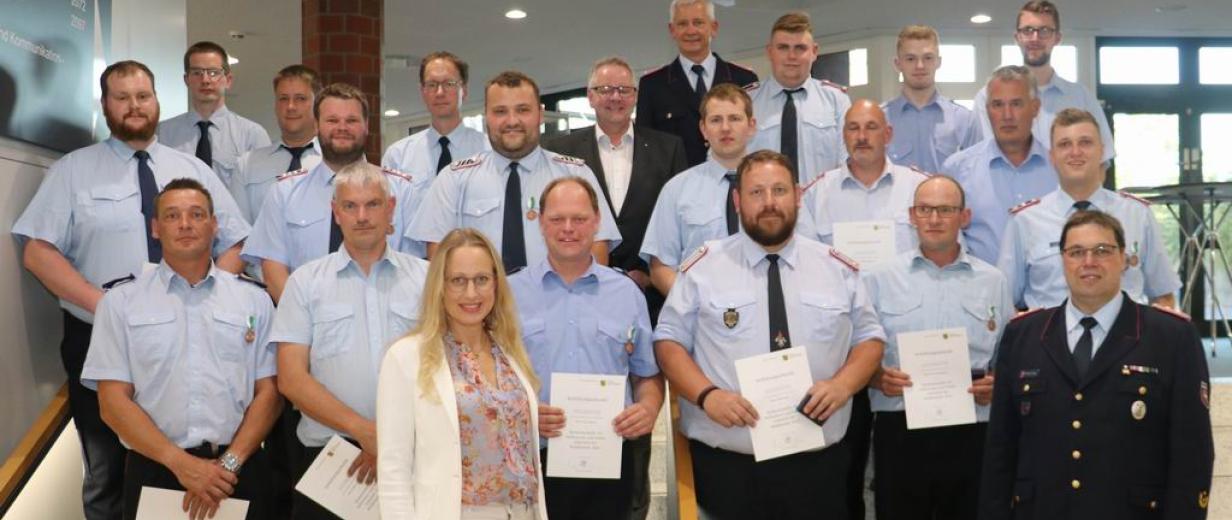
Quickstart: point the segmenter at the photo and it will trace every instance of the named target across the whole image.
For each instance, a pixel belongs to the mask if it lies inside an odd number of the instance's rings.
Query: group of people
[[[773,76],[763,79],[711,52],[718,24],[709,0],[672,0],[668,27],[679,57],[636,80],[630,64],[615,56],[594,63],[586,87],[597,124],[541,144],[543,110],[536,81],[517,71],[501,72],[482,87],[486,135],[463,125],[459,108],[470,92],[467,63],[449,52],[431,52],[419,64],[419,89],[432,124],[388,147],[378,168],[364,157],[370,108],[363,92],[347,83],[323,86],[316,72],[300,64],[283,68],[273,79],[279,140],[225,107],[232,78],[225,49],[208,41],[189,46],[183,64],[192,109],[161,123],[153,72],[137,61],[114,62],[101,75],[102,106],[112,137],[59,159],[12,231],[23,243],[23,263],[60,301],[65,322],[61,351],[86,468],[83,499],[87,519],[135,518],[143,486],[185,490],[182,507],[194,518],[209,517],[228,497],[249,500],[248,518],[337,518],[293,487],[334,435],[360,448],[347,476],[377,487],[382,518],[644,519],[649,503],[650,434],[670,388],[680,402],[680,426],[692,460],[698,506],[708,518],[864,518],[863,480],[872,446],[876,518],[1205,518],[1213,461],[1207,368],[1195,326],[1171,307],[1180,284],[1146,201],[1102,187],[1113,145],[1107,121],[1090,92],[1055,75],[1048,56],[1061,37],[1058,8],[1047,0],[1030,0],[1018,14],[1015,33],[1026,65],[997,68],[970,111],[936,91],[940,39],[934,29],[913,25],[900,32],[894,64],[902,74],[902,95],[884,103],[849,99],[843,87],[811,76],[818,50],[807,14],[787,13],[774,22],[766,48]],[[623,439],[619,480],[546,477],[549,440],[563,434],[571,419],[550,401],[553,373],[606,374],[629,378],[623,407],[610,426]],[[740,391],[736,361],[793,347],[806,351],[812,382],[799,408],[822,429],[826,447],[756,462],[750,431],[764,417]],[[953,328],[966,329],[975,424],[910,430],[902,395],[913,379],[899,364],[899,334]],[[892,254],[855,261],[837,247],[871,237]]]

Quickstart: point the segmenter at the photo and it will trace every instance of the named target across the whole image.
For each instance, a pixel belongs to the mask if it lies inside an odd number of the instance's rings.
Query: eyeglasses
[[[954,218],[963,208],[956,206],[933,206],[917,205],[910,208],[914,215],[919,218],[928,218],[935,214],[944,219]]]
[[[1116,245],[1106,244],[1099,244],[1093,247],[1087,248],[1079,246],[1070,247],[1062,250],[1062,254],[1069,259],[1073,261],[1083,261],[1089,253],[1097,260],[1105,260],[1109,259],[1119,251],[1120,247]]]
[[[188,74],[191,76],[199,79],[205,77],[212,79],[217,79],[226,73],[225,69],[209,68],[189,68]]]
[[[452,92],[458,90],[462,84],[459,80],[448,80],[446,81],[428,81],[421,84],[422,88],[426,91],[433,92],[443,88],[446,92]]]
[[[1017,33],[1025,38],[1029,38],[1038,35],[1039,38],[1044,39],[1048,39],[1055,35],[1057,31],[1055,28],[1049,27],[1042,27],[1024,26],[1017,29]]]
[[[603,86],[598,86],[590,87],[590,90],[595,93],[602,96],[610,96],[617,93],[625,97],[630,96],[637,92],[637,87],[629,86],[601,85]]]
[[[448,277],[446,280],[448,289],[454,293],[464,293],[469,284],[473,283],[477,291],[482,291],[487,289],[492,286],[493,278],[491,275],[483,274],[472,277],[458,276]]]

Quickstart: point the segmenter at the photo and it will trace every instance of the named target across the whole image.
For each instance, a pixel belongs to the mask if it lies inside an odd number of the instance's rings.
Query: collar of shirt
[[[935,271],[962,270],[970,271],[972,268],[970,258],[965,249],[960,248],[959,254],[955,260],[943,267],[939,267],[930,259],[924,256],[922,250],[918,248],[913,250],[911,265],[911,270],[928,269]]]
[[[190,109],[187,113],[190,126],[195,126],[198,122],[207,120],[215,123],[229,116],[230,113],[225,104],[222,105],[211,114],[209,118],[203,118],[194,110]]]
[[[205,287],[207,283],[212,283],[218,272],[216,266],[212,261],[206,275],[198,284],[194,286],[188,283],[186,279],[176,272],[164,261],[161,261],[155,269],[158,282],[165,290],[169,292],[176,286],[192,289],[200,287]],[[179,280],[178,284],[175,280]]]
[[[328,186],[332,186],[332,182],[336,174],[327,164],[324,160],[310,171],[309,175],[311,179],[311,182],[319,183]]]
[[[1061,77],[1054,69],[1054,72],[1052,78],[1048,84],[1037,87],[1041,95],[1055,91],[1062,95],[1067,94],[1076,84]]]
[[[762,84],[760,88],[765,89],[769,92],[771,97],[777,99],[785,99],[786,94],[784,93],[785,87],[778,82],[773,76],[769,76]],[[819,82],[810,77],[808,78],[798,87],[804,95],[803,97],[797,97],[793,96],[796,101],[799,102],[814,96],[817,93],[813,91],[818,88]]]
[[[133,156],[136,151],[126,143],[112,136],[105,141],[109,149],[118,157],[122,160],[134,160]],[[153,160],[153,151],[154,145],[157,141],[157,136],[151,142],[150,146],[145,150],[151,155],[151,160]]]
[[[532,151],[525,156],[515,160],[519,163],[519,173],[529,174],[539,170],[545,160],[543,149],[537,145]],[[491,160],[496,172],[502,175],[507,172],[510,164],[514,159],[509,158],[493,150],[489,155],[489,160]]]
[[[1014,167],[1012,162],[1009,161],[997,143],[995,137],[985,139],[986,152],[985,157],[987,157],[990,166],[999,161],[1005,166],[1014,169],[1020,169],[1025,168],[1030,165],[1033,161],[1039,160],[1047,164],[1049,160],[1047,150],[1042,142],[1033,135],[1027,158],[1019,167]]]
[[[729,170],[712,157],[708,157],[705,162],[695,167],[700,176],[712,179],[715,183],[725,183],[726,181],[724,177]]]
[[[1095,328],[1099,328],[1101,335],[1104,335],[1111,327],[1121,309],[1123,302],[1123,295],[1119,293],[1090,316],[1098,322]],[[1080,320],[1087,315],[1075,307],[1071,299],[1067,299],[1065,305],[1066,330],[1067,334],[1074,333],[1077,329],[1081,327]]]
[[[894,165],[887,155],[885,162],[883,171],[871,187],[867,187],[855,177],[850,168],[850,158],[844,162],[841,168],[841,174],[843,178],[840,185],[841,189],[851,187],[862,189],[866,191],[873,191],[879,188],[884,184],[893,185],[894,179],[893,171]]]
[[[320,145],[318,136],[314,136],[312,140],[308,143],[312,146],[306,153],[313,154],[320,154]],[[286,143],[285,140],[280,139],[276,146],[271,147],[270,155],[273,155],[282,151],[283,147],[292,148],[292,146]]]
[[[927,103],[921,107],[917,107],[908,100],[906,96],[901,94],[897,97],[890,101],[887,108],[895,111],[902,112],[909,110],[922,111],[929,109],[941,110],[941,102],[948,102],[948,99],[941,95],[938,91],[934,90],[933,94]]]
[[[767,262],[766,255],[770,253],[764,249],[762,245],[756,242],[742,230],[738,233],[740,244],[740,251],[748,268],[754,268],[759,262]],[[797,249],[794,235],[777,253],[782,261],[789,267],[794,268],[797,264]]]
[[[682,55],[678,55],[678,61],[690,79],[690,83],[695,83],[696,79],[691,69],[693,65],[697,64],[703,66],[708,85],[713,83],[709,80],[714,77],[717,65],[717,59],[712,51],[701,63],[696,63]]]
[[[542,261],[530,268],[531,270],[528,274],[534,279],[540,280],[546,289],[549,283],[554,283],[564,287],[568,286],[560,275],[552,266],[548,258],[545,257]],[[574,288],[598,287],[599,265],[593,259],[584,273],[573,284]]]
[[[357,272],[360,272],[358,265],[350,254],[344,244],[338,248],[336,252],[331,254],[329,258],[329,272],[340,273],[354,264]],[[384,264],[394,265],[394,258],[391,254],[391,248],[386,245],[381,257],[373,266],[373,270]]]
[[[1092,209],[1108,212],[1112,207],[1117,196],[1111,191],[1101,187],[1094,192],[1088,200],[1091,203]],[[1068,215],[1074,211],[1073,205],[1075,201],[1069,194],[1062,189],[1058,188],[1055,193],[1054,207],[1057,212],[1064,215]]]
[[[633,143],[634,138],[633,125],[629,124],[620,140],[620,145],[612,146],[610,137],[595,124],[595,130],[596,140],[600,149],[609,149],[615,151],[631,148]]]

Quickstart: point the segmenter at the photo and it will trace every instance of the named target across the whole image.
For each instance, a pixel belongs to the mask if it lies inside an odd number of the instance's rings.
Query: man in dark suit
[[[666,65],[643,76],[639,83],[640,97],[637,104],[637,126],[651,128],[679,136],[683,140],[689,167],[705,162],[707,154],[707,145],[699,130],[701,99],[707,90],[720,83],[731,83],[746,87],[759,81],[757,75],[749,69],[724,61],[711,51],[710,41],[718,33],[718,23],[715,19],[713,4],[708,0],[672,0],[670,10],[669,33],[678,46],[680,56]]]
[[[1201,519],[1206,517],[1214,454],[1209,407],[1209,375],[1197,330],[1187,317],[1165,308],[1139,305],[1120,291],[1120,279],[1127,262],[1123,229],[1115,218],[1098,211],[1079,211],[1067,220],[1060,237],[1060,250],[1070,297],[1062,306],[1026,313],[1007,325],[997,355],[992,408],[985,451],[979,515],[980,519],[1133,518]]]

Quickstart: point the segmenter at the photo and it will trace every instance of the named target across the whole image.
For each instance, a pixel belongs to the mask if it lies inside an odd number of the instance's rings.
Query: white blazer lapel
[[[455,436],[459,435],[458,415],[455,391],[451,372],[447,358],[443,358],[442,363],[438,366],[433,375],[434,384],[442,406],[449,420],[448,422],[451,426]]]

